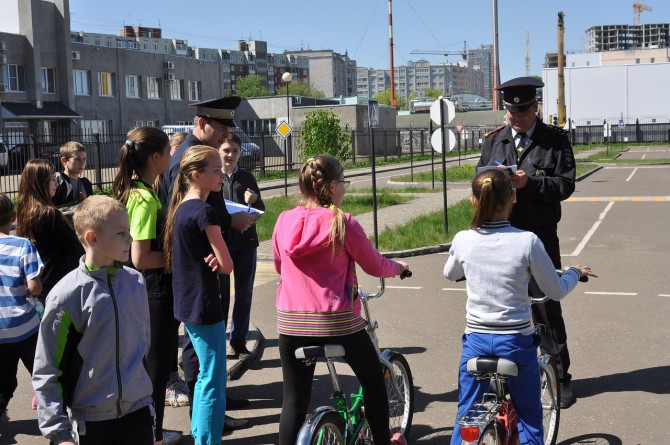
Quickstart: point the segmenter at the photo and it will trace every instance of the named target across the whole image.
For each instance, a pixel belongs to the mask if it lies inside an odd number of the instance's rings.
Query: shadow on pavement
[[[454,427],[446,427],[436,428],[426,425],[418,424],[413,426],[410,432],[409,443],[426,444],[447,445],[451,439],[451,433]]]
[[[589,397],[608,392],[629,392],[638,391],[656,394],[670,394],[670,366],[658,366],[660,367],[649,368],[585,379],[573,380],[571,384],[578,398],[582,398]]]
[[[582,435],[562,441],[557,445],[576,445],[580,444],[597,445],[622,445],[622,441],[617,437],[610,434],[591,433],[591,434]]]
[[[42,437],[38,424],[37,419],[23,420],[19,420],[11,421],[11,411],[7,412],[9,420],[4,418],[0,420],[0,445],[6,445],[17,444],[15,437],[19,435],[25,435],[38,437]]]

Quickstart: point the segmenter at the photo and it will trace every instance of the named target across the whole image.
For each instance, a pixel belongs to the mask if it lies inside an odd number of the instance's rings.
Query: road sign
[[[379,105],[377,100],[368,100],[368,108],[369,128],[379,128]]]
[[[455,108],[454,103],[447,99],[442,99],[445,105],[443,109],[445,114],[444,120],[445,124],[450,122],[454,119],[455,115]],[[430,110],[430,116],[432,121],[437,125],[441,125],[440,114],[440,100],[438,99],[431,105]]]
[[[456,131],[456,132],[461,133],[464,127],[464,125],[455,125],[454,127]]]
[[[285,121],[281,121],[281,123],[277,126],[276,131],[283,139],[285,139],[290,135],[292,131],[292,127],[287,123]]]
[[[442,129],[439,128],[433,132],[430,139],[432,148],[438,153],[442,153],[443,149],[442,140]],[[456,137],[451,130],[447,130],[446,136],[448,147],[446,151],[447,153],[453,150],[456,144]]]

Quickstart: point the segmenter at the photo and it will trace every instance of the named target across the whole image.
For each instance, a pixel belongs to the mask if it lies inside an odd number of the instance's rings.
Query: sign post
[[[276,131],[284,140],[285,149],[284,152],[284,168],[285,196],[287,196],[288,185],[287,174],[288,167],[287,162],[287,156],[289,147],[288,142],[288,138],[292,131],[292,127],[285,121],[281,121],[281,123],[277,126]]]
[[[456,142],[454,134],[451,130],[445,131],[444,124],[452,121],[455,115],[455,106],[452,102],[440,96],[430,107],[430,114],[431,120],[441,126],[431,136],[431,142],[433,149],[442,153],[442,175],[444,215],[444,221],[445,233],[448,233],[448,210],[446,166],[446,152],[453,150]],[[449,145],[447,147],[447,137],[449,141]]]
[[[370,134],[371,148],[370,152],[371,160],[372,188],[373,225],[373,236],[375,249],[378,249],[378,230],[377,209],[378,205],[377,201],[376,178],[376,161],[374,137],[374,129],[379,127],[379,105],[377,100],[368,100],[368,107],[369,129]]]

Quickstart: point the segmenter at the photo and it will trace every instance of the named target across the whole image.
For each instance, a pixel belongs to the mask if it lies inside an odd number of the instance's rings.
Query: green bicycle
[[[372,443],[372,435],[366,419],[364,398],[362,388],[347,398],[342,392],[335,367],[334,360],[345,355],[344,347],[336,344],[302,347],[295,350],[296,357],[311,365],[320,358],[325,358],[333,386],[333,405],[321,406],[308,415],[298,435],[296,445],[360,445]],[[391,434],[399,433],[407,438],[411,427],[414,405],[414,390],[412,374],[408,362],[402,354],[388,349],[380,351],[375,331],[378,327],[378,323],[371,319],[367,300],[380,297],[384,292],[385,286],[382,278],[379,292],[370,294],[359,291],[364,316],[369,322],[366,329],[376,349],[383,368],[389,404],[389,413]],[[411,272],[407,271],[407,276],[411,276]]]

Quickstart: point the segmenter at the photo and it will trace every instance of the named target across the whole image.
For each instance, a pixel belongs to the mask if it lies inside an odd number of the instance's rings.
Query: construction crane
[[[651,12],[652,10],[651,6],[645,5],[640,3],[639,0],[635,0],[633,4],[634,14],[634,25],[640,25],[640,15],[644,10]]]
[[[446,56],[455,55],[462,55],[463,60],[467,60],[467,43],[468,42],[464,41],[464,46],[462,51],[452,51],[430,50],[414,50],[409,54],[425,54],[442,55]]]

